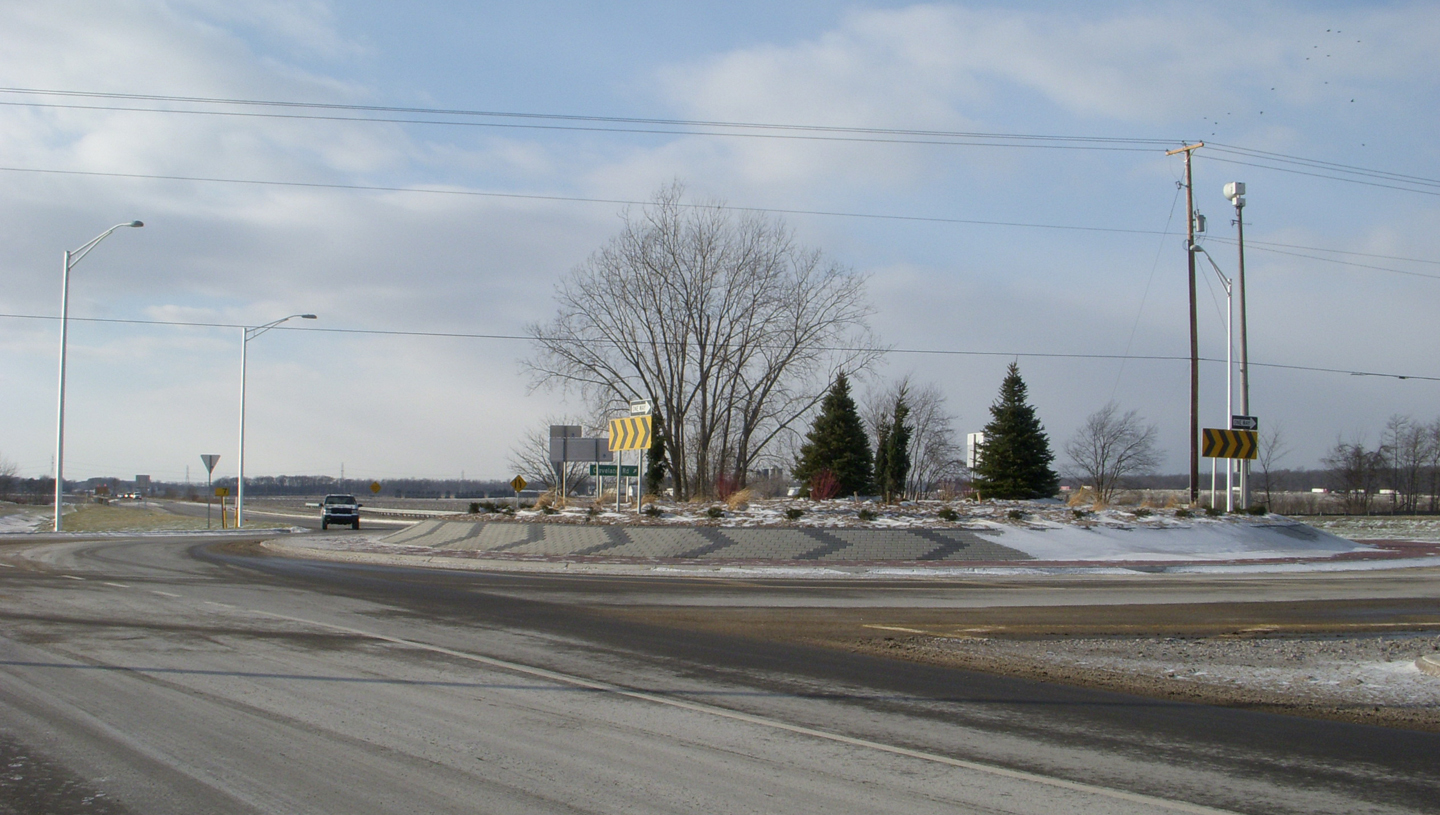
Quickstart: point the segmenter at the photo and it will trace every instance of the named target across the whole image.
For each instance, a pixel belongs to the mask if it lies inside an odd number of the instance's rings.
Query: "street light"
[[[1245,205],[1246,186],[1244,182],[1227,182],[1223,189],[1224,195],[1235,207],[1238,244],[1237,303],[1239,314],[1238,339],[1240,382],[1240,413],[1250,417],[1248,372],[1249,374],[1245,272],[1245,262],[1243,232],[1243,209]],[[1249,508],[1249,477],[1250,463],[1248,459],[1241,462],[1240,488],[1243,507]]]
[[[1226,416],[1234,416],[1233,403],[1233,369],[1232,352],[1234,345],[1232,317],[1234,312],[1232,281],[1226,277],[1204,247],[1198,244],[1192,244],[1192,252],[1202,253],[1213,269],[1226,293],[1227,299],[1226,325],[1227,329],[1226,372]],[[1234,470],[1233,461],[1227,459],[1227,495],[1226,508],[1227,512],[1234,512]],[[1214,504],[1214,478],[1215,464],[1212,458],[1212,507]],[[1231,419],[1226,418],[1227,428]]]
[[[246,385],[246,353],[249,341],[291,319],[297,318],[313,320],[318,318],[315,314],[295,314],[257,327],[246,327],[242,329],[242,343],[239,436],[238,475],[237,482],[235,524],[237,529],[243,528],[244,468],[245,456],[245,407]]]
[[[68,329],[68,281],[70,270],[100,242],[118,229],[126,227],[143,228],[143,222],[137,220],[113,226],[76,250],[64,252],[62,279],[61,324],[59,361],[57,427],[55,486],[54,507],[55,515],[53,528],[56,533],[62,531],[63,493],[64,412],[65,404],[66,362],[66,349]]]

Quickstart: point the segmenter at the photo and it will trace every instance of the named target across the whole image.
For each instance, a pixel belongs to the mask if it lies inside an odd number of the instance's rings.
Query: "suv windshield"
[[[324,501],[325,504],[353,504],[357,502],[353,496],[343,495],[332,495],[326,497]]]

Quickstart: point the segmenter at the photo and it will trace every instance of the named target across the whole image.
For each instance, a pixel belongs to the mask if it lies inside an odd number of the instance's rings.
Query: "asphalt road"
[[[614,606],[659,597],[713,603],[715,581],[509,575],[375,568],[230,554],[205,537],[53,541],[35,535],[0,547],[0,799],[0,812],[704,812],[1286,812],[1440,812],[1439,735],[1164,702],[628,620],[613,613]],[[742,598],[863,597],[863,588],[751,582],[718,592]],[[880,587],[903,598],[904,584]],[[968,583],[942,589],[963,596]]]
[[[245,524],[247,528],[258,525],[273,525],[281,527],[295,526],[307,529],[319,530],[321,525],[319,508],[308,509],[288,508],[281,510],[266,507],[266,503],[247,501],[244,508]],[[361,515],[362,531],[370,529],[398,530],[414,522],[369,514],[362,510]],[[206,505],[201,503],[178,501],[157,502],[166,512],[193,517],[206,517]],[[217,503],[211,510],[215,526],[219,528],[219,509]],[[227,513],[234,513],[233,503],[227,505]]]

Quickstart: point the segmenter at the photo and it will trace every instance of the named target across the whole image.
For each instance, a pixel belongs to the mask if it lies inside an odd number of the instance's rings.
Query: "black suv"
[[[321,505],[322,509],[322,530],[327,529],[330,524],[347,524],[357,531],[360,527],[359,508],[361,506],[353,495],[333,494],[325,497]]]

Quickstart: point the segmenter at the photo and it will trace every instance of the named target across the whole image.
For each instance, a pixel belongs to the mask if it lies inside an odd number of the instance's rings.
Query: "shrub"
[[[1222,515],[1224,511],[1220,508],[1215,506],[1205,507],[1205,514],[1209,517],[1216,517]]]
[[[878,516],[874,511],[867,508],[862,508],[858,513],[858,518],[862,521],[872,521]]]
[[[1268,508],[1262,504],[1257,504],[1250,507],[1246,510],[1251,516],[1262,516],[1267,514]]]
[[[725,513],[724,509],[718,506],[712,506],[706,509],[706,515],[712,519],[719,519],[723,517]]]
[[[724,499],[729,509],[733,511],[740,511],[748,508],[749,502],[755,498],[755,492],[748,488],[733,491],[728,497]]]
[[[1080,508],[1071,509],[1073,518],[1077,520],[1082,519],[1091,514],[1091,512]]]
[[[784,514],[787,519],[793,521],[797,520],[806,513],[803,509],[796,507],[791,507],[784,510]]]
[[[1188,518],[1192,516],[1192,512],[1186,508],[1180,508],[1175,511],[1175,518]]]
[[[810,478],[810,497],[815,500],[828,500],[835,497],[839,493],[840,484],[834,473],[828,469],[823,469]]]
[[[653,502],[643,509],[643,513],[648,516],[654,518],[660,517],[663,513]]]
[[[727,474],[722,474],[715,479],[713,490],[717,499],[728,502],[732,496],[737,492],[738,484],[735,478]]]
[[[512,505],[506,505],[499,510],[502,514],[513,516],[516,512],[516,508]]]
[[[601,507],[598,503],[595,503],[590,506],[587,511],[587,521],[596,517],[603,511]]]
[[[942,508],[941,508],[937,514],[940,519],[949,522],[953,522],[959,520],[959,514],[952,508],[947,506]]]
[[[480,502],[469,502],[468,512],[469,514],[476,515],[481,513],[481,506]]]
[[[1144,507],[1140,507],[1133,511],[1136,518],[1142,518],[1149,517],[1152,513],[1151,509]]]
[[[547,515],[552,515],[557,513],[557,511],[552,505],[548,504],[542,504],[540,508],[543,514]]]
[[[1018,509],[1012,509],[1007,512],[1007,517],[1012,520],[1022,520],[1026,517],[1026,513]]]

